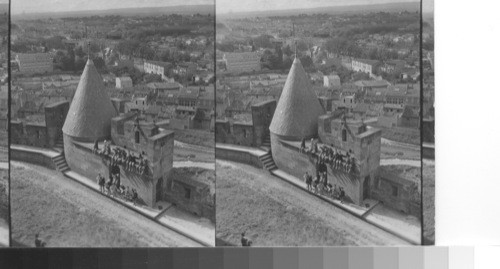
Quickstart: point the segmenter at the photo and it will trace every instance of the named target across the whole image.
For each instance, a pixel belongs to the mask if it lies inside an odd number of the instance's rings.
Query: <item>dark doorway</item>
[[[137,131],[135,131],[135,143],[140,143],[140,133],[137,129]]]
[[[371,180],[370,176],[366,176],[363,183],[363,200],[368,199],[370,195],[370,180]]]
[[[160,177],[158,180],[158,181],[156,185],[156,202],[160,201],[162,200],[163,184],[163,177]]]

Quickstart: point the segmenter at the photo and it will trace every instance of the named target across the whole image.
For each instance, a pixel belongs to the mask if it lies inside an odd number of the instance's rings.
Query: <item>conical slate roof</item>
[[[82,74],[76,91],[70,107],[62,130],[64,134],[74,137],[92,141],[99,138],[109,137],[110,133],[111,119],[117,114],[109,97],[105,91],[101,76],[96,69],[92,61],[88,60],[84,70]]]
[[[318,117],[324,113],[323,108],[319,102],[315,93],[312,89],[309,79],[299,59],[295,58],[289,73],[269,128],[271,133],[290,139],[300,139],[304,137],[308,138],[317,134],[317,125]]]

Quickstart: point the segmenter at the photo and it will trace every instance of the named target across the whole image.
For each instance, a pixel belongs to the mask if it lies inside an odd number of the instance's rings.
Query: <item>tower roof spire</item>
[[[91,59],[89,59],[82,74],[77,88],[69,109],[62,129],[63,133],[72,137],[78,138],[84,141],[93,141],[97,139],[105,138],[110,136],[111,119],[117,114],[115,109],[109,97],[104,88],[102,78],[98,72]]]
[[[88,52],[88,60],[92,59],[91,58],[90,49],[90,45],[91,43],[89,38],[88,42],[87,46],[88,44],[87,50],[88,48],[87,54]]]
[[[295,53],[294,51],[295,55],[295,58],[297,58],[297,40],[295,40]]]
[[[279,100],[272,120],[269,129],[272,133],[280,136],[286,139],[295,140],[299,140],[305,137],[308,138],[316,136],[318,131],[317,128],[318,117],[324,113],[323,108],[319,102],[315,92],[313,90],[309,79],[299,59],[295,58],[289,73]]]

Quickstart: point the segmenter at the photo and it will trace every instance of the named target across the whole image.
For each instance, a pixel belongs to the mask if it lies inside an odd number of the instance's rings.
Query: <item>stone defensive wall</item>
[[[210,192],[210,188],[206,184],[193,180],[185,179],[181,180],[173,177],[169,177],[166,182],[167,188],[165,193],[164,191],[164,199],[182,209],[190,212],[198,216],[201,216],[211,220],[215,223],[215,196]]]
[[[421,214],[420,191],[417,189],[420,188],[420,184],[416,184],[409,180],[384,171],[382,166],[379,174],[375,181],[375,185],[370,194],[372,198],[380,201],[389,207],[397,210],[420,218]]]
[[[246,150],[242,150],[237,147],[233,147],[227,144],[226,145],[217,143],[215,153],[216,159],[220,159],[242,163],[254,166],[262,169],[263,167],[262,163],[259,159],[259,155],[257,153],[253,154],[250,152],[255,150],[254,148]]]
[[[62,140],[62,127],[68,111],[69,109],[69,101],[63,101],[45,106],[44,113],[45,122],[40,123],[34,122],[28,123],[18,120],[11,120],[11,144],[17,144],[45,148],[51,148],[55,146],[58,141]]]
[[[34,164],[39,165],[52,169],[56,169],[55,163],[53,162],[52,157],[47,154],[40,151],[26,149],[21,146],[19,148],[14,145],[10,145],[10,158],[13,160],[26,162]]]
[[[70,138],[64,140],[64,148],[66,157],[66,161],[71,169],[77,173],[82,175],[92,180],[96,179],[99,173],[106,178],[106,182],[110,175],[110,165],[108,160],[101,155],[96,154],[92,152],[93,143],[84,143],[75,141]],[[157,191],[157,183],[162,180],[154,180],[149,176],[143,175],[133,172],[128,171],[120,166],[120,179],[121,185],[136,189],[139,197],[139,201],[148,205],[149,206],[153,206],[158,198],[156,191]],[[161,195],[161,190],[157,193]]]
[[[231,122],[228,120],[217,120],[215,124],[216,136],[216,142],[221,143],[252,147],[257,147],[262,145],[266,137],[269,133],[268,129],[276,108],[276,100],[272,100],[266,101],[251,106],[252,114],[252,122]]]
[[[305,172],[309,172],[315,179],[316,173],[316,169],[314,157],[312,155],[300,152],[300,142],[290,141],[283,140],[275,135],[271,133],[271,139],[273,158],[277,166],[282,170],[302,180]],[[327,164],[327,174],[329,183],[345,188],[346,197],[346,201],[352,202],[357,204],[361,204],[363,196],[362,194],[361,181],[356,175],[333,169]]]

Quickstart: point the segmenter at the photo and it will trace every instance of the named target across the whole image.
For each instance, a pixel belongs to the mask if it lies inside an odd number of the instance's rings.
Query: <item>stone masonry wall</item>
[[[94,180],[100,172],[108,181],[109,171],[109,167],[105,160],[100,156],[95,154],[89,149],[74,143],[76,142],[70,137],[64,134],[64,151],[67,163],[72,170],[90,179]],[[143,202],[149,206],[154,206],[156,199],[156,184],[159,179],[154,179],[148,176],[143,176],[136,173],[130,172],[120,167],[120,176],[121,184],[136,189],[139,197]]]
[[[282,170],[302,180],[306,170],[315,177],[316,175],[315,162],[313,158],[304,153],[300,153],[298,148],[294,147],[282,142],[280,138],[273,134],[271,134],[271,141],[273,158],[277,166]],[[362,188],[363,180],[355,175],[346,173],[341,171],[335,170],[328,166],[328,180],[332,185],[336,184],[336,185],[344,188],[346,193],[347,199],[357,204],[361,204],[363,199],[362,192]]]
[[[261,146],[265,137],[269,132],[269,127],[273,117],[277,105],[276,100],[271,100],[269,101],[265,101],[255,105],[251,106],[252,114],[252,119],[254,132],[253,139],[253,144],[256,146]]]

